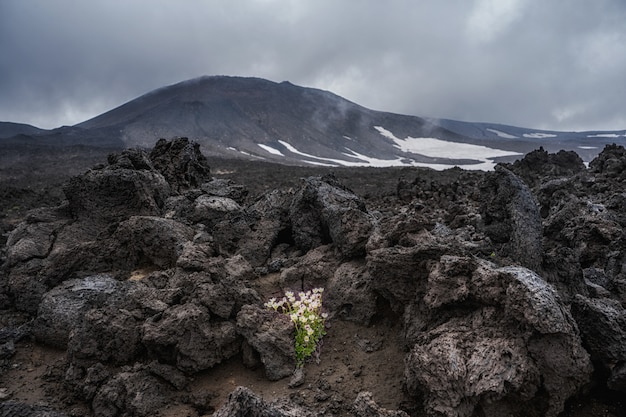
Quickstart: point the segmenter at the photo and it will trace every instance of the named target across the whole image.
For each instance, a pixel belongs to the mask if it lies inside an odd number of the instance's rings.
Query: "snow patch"
[[[505,132],[500,131],[495,129],[489,128],[486,129],[486,130],[496,134],[499,137],[509,139],[513,139],[518,138],[518,136],[512,135]]]
[[[419,154],[430,157],[456,159],[476,159],[485,162],[489,159],[499,157],[521,155],[521,153],[491,148],[485,146],[446,141],[434,138],[418,138],[408,137],[405,139],[399,139],[389,131],[379,126],[374,127],[384,136],[393,140],[395,146],[404,152]]]
[[[278,142],[282,145],[289,151],[294,154],[314,159],[321,161],[331,162],[330,164],[328,163],[317,162],[313,161],[303,160],[301,161],[315,165],[330,166],[337,166],[342,165],[339,161],[334,159],[328,158],[319,157],[309,154],[302,152],[298,150],[290,144],[284,141],[280,140]],[[342,162],[346,161],[341,161]]]
[[[414,166],[407,163],[403,163],[402,158],[398,158],[390,160],[386,160],[369,157],[357,153],[347,148],[346,148],[350,153],[342,153],[350,158],[359,159],[361,162],[329,158],[319,157],[299,151],[294,147],[288,143],[283,141],[278,141],[292,153],[332,164],[331,166],[363,167],[377,167],[408,166]],[[303,162],[312,163],[319,165],[320,163],[315,163],[315,162],[303,160]],[[448,169],[451,166],[447,166]]]
[[[598,149],[598,147],[592,146],[578,146],[579,149],[590,150],[594,149]]]
[[[275,155],[282,156],[284,157],[285,155],[281,152],[278,150],[274,148],[264,144],[256,144],[260,147],[269,153]]]
[[[626,137],[626,134],[621,134],[623,135],[612,133],[607,133],[605,134],[597,134],[587,135],[587,137],[592,138],[613,138]]]
[[[543,133],[537,132],[533,132],[535,133],[526,133],[522,135],[527,138],[541,139],[546,138],[550,138],[557,137],[557,135],[553,134]]]
[[[410,157],[405,158],[399,157],[389,160],[370,157],[356,152],[348,148],[343,154],[352,159],[356,159],[359,161],[353,161],[338,159],[320,157],[302,152],[286,142],[279,140],[279,143],[294,154],[309,158],[314,160],[302,160],[302,162],[315,165],[328,166],[367,167],[390,167],[394,166],[423,167],[439,170],[451,169],[454,165],[446,164],[423,163],[412,160]],[[486,160],[476,164],[472,164],[456,165],[462,169],[471,170],[494,170],[495,164],[493,161]]]

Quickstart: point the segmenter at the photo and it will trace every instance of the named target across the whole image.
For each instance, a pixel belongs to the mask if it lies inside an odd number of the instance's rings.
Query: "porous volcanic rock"
[[[372,229],[372,218],[367,212],[364,202],[350,190],[345,187],[332,175],[319,178],[311,178],[305,179],[303,185],[296,195],[290,207],[290,216],[294,241],[302,250],[308,250],[318,246],[332,242],[345,257],[353,257],[365,254],[366,244]]]
[[[32,327],[32,332],[36,339],[43,343],[62,348],[66,348],[70,333],[78,325],[88,310],[106,305],[113,306],[120,303],[122,298],[126,296],[125,285],[108,275],[95,275],[81,279],[69,280],[47,292],[41,300],[36,318]]]
[[[73,218],[86,219],[98,224],[109,224],[124,220],[133,215],[160,215],[166,198],[170,195],[171,191],[170,185],[159,171],[155,169],[147,154],[140,150],[128,150],[109,156],[108,165],[100,168],[91,170],[81,175],[72,178],[64,188],[64,192],[69,203],[69,210]]]
[[[530,270],[520,267],[495,268],[484,261],[477,262],[469,258],[443,256],[440,262],[431,272],[423,299],[420,304],[424,307],[412,309],[405,319],[408,328],[419,328],[419,332],[408,336],[414,344],[406,360],[406,381],[409,391],[424,393],[427,413],[434,415],[457,416],[472,416],[478,409],[489,415],[496,410],[518,415],[528,408],[546,407],[537,411],[542,415],[556,416],[563,410],[565,401],[583,387],[590,379],[592,369],[588,354],[582,346],[576,323],[552,286]],[[542,402],[536,402],[537,396],[546,396]]]
[[[43,406],[31,405],[14,401],[3,401],[0,405],[0,413],[2,416],[13,417],[67,417],[68,414],[54,410],[49,407]]]
[[[160,161],[157,169],[146,152],[141,150],[128,150],[109,156],[108,163],[71,178],[63,189],[68,203],[56,208],[35,210],[11,233],[7,241],[7,265],[10,269],[7,280],[7,291],[18,309],[33,313],[37,311],[39,302],[44,293],[67,279],[80,278],[98,273],[128,274],[135,268],[152,266],[165,267],[175,264],[185,241],[190,240],[194,233],[180,224],[161,218],[166,200],[172,193],[172,187],[179,190],[207,179],[209,170],[197,146],[191,146],[186,138],[173,140],[170,145],[161,141],[159,150],[154,156]],[[168,159],[178,164],[170,169],[163,162]],[[161,171],[172,174],[171,183],[166,180]],[[167,236],[167,238],[154,240],[158,236]]]
[[[291,417],[295,416],[312,417],[315,413],[291,403],[283,401],[283,402],[278,401],[273,403],[269,403],[265,401],[249,389],[241,386],[235,389],[229,396],[227,403],[214,413],[212,417]]]
[[[542,228],[538,205],[528,186],[520,178],[504,167],[498,166],[493,173],[488,173],[481,187],[484,195],[481,210],[485,233],[495,245],[497,254],[511,258],[521,265],[540,272],[542,259]]]
[[[129,150],[110,156],[106,163],[71,179],[64,188],[67,200],[61,206],[32,210],[8,236],[0,276],[0,306],[17,310],[33,321],[28,326],[0,328],[1,359],[11,358],[24,336],[66,350],[60,378],[67,391],[90,406],[95,416],[155,416],[165,404],[187,405],[200,414],[217,407],[216,416],[278,416],[349,412],[369,416],[472,416],[508,415],[558,416],[569,401],[593,388],[607,394],[626,391],[626,312],[626,183],[624,177],[626,150],[610,145],[586,168],[575,154],[535,151],[516,164],[500,164],[493,173],[412,169],[392,171],[395,183],[388,191],[361,197],[332,175],[306,176],[298,185],[263,187],[256,197],[231,180],[214,178],[198,146],[183,138],[159,141],[153,151]],[[262,367],[268,381],[291,377],[295,366],[294,327],[288,317],[263,307],[263,302],[288,290],[304,291],[323,286],[329,333],[343,326],[385,326],[399,354],[398,388],[403,382],[406,410],[379,407],[365,388],[337,381],[306,381],[283,398],[266,401],[247,388],[237,388],[224,404],[208,406],[212,392],[198,399],[188,391],[197,375],[213,376],[218,365],[241,360],[248,367]],[[334,335],[337,350],[322,353],[336,368],[321,371],[331,374],[347,364],[358,383],[370,379],[343,347],[355,340],[352,335]],[[324,383],[323,395],[307,399],[303,392]],[[373,362],[376,353],[363,350]]]
[[[165,363],[169,363],[186,372],[193,373],[210,368],[239,352],[241,341],[236,331],[235,324],[228,321],[211,321],[209,312],[205,307],[190,303],[174,306],[164,311],[162,315],[146,321],[141,328],[141,341],[147,348],[150,355]]]
[[[293,373],[296,356],[293,342],[294,326],[290,319],[285,315],[252,305],[243,307],[237,315],[237,330],[246,340],[249,345],[260,355],[260,359],[264,366],[266,376],[271,380],[277,380],[289,376]]]
[[[149,158],[155,168],[162,174],[165,179],[176,192],[192,188],[197,188],[202,184],[211,178],[210,169],[205,156],[200,151],[200,145],[196,142],[192,142],[183,137],[169,141],[163,138],[158,140],[149,155]]]
[[[406,412],[399,410],[389,410],[381,408],[372,398],[372,393],[364,391],[358,394],[353,405],[353,412],[360,417],[410,417]]]

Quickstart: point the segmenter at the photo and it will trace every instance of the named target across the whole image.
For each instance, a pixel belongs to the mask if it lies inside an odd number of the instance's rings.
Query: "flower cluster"
[[[295,327],[295,338],[296,366],[299,368],[303,367],[305,360],[309,357],[317,350],[319,341],[326,334],[324,328],[327,314],[322,312],[322,298],[323,288],[316,288],[311,291],[301,292],[296,295],[290,291],[285,292],[285,297],[279,300],[272,298],[265,304],[266,307],[289,316]]]

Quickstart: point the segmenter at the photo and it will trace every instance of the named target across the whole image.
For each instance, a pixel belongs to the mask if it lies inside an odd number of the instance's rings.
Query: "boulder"
[[[109,379],[98,389],[92,402],[92,409],[95,417],[106,417],[129,416],[146,417],[156,415],[170,400],[172,394],[165,382],[143,369],[127,368]]]
[[[216,257],[218,253],[213,236],[202,230],[194,235],[192,240],[182,244],[182,251],[176,262],[176,266],[187,271],[203,271],[210,267],[212,258]]]
[[[405,378],[409,392],[424,394],[426,411],[429,415],[470,416],[479,411],[487,415],[500,414],[523,414],[525,409],[531,407],[540,415],[555,416],[562,412],[566,400],[583,388],[590,378],[592,370],[590,359],[583,347],[575,322],[553,287],[532,271],[521,267],[495,268],[487,262],[460,257],[444,256],[429,275],[423,297],[417,300],[418,306],[408,309],[405,315],[405,327],[419,330],[407,337],[413,346],[406,358]]]
[[[221,254],[225,256],[237,254],[242,255],[252,266],[257,267],[263,266],[270,256],[273,248],[281,244],[293,245],[292,230],[288,215],[288,210],[293,194],[279,190],[275,190],[264,194],[252,204],[240,212],[225,218],[213,227],[213,234]]]
[[[133,215],[151,216],[160,215],[166,199],[171,193],[170,186],[162,174],[155,169],[144,151],[136,150],[127,150],[118,155],[109,156],[109,165],[99,169],[93,169],[81,175],[71,178],[64,188],[64,192],[69,203],[69,210],[74,218],[86,220],[99,224],[110,225],[123,220]]]
[[[141,321],[128,310],[111,305],[92,309],[85,312],[81,320],[73,328],[70,334],[67,347],[68,357],[70,362],[90,363],[99,362],[118,365],[132,363],[143,350],[140,331]]]
[[[331,242],[337,247],[342,255],[349,258],[363,255],[365,251],[365,246],[373,227],[373,219],[367,212],[364,202],[351,191],[344,186],[333,176],[313,177],[305,179],[302,187],[293,199],[290,209],[290,217],[294,241],[298,247],[306,251]]]
[[[68,417],[68,414],[54,410],[47,406],[39,405],[33,405],[10,400],[6,401],[0,402],[0,415],[10,417]]]
[[[292,227],[289,218],[289,206],[293,197],[291,193],[278,190],[274,190],[263,195],[245,210],[245,213],[249,228],[239,241],[236,252],[244,257],[255,267],[261,266],[270,258],[272,250],[277,246],[283,244],[293,245]]]
[[[167,269],[175,266],[178,259],[182,254],[186,243],[190,242],[195,234],[193,229],[175,220],[152,216],[132,216],[121,222],[113,236],[117,246],[114,257],[123,260],[120,267],[129,272],[138,267],[150,267],[160,269]]]
[[[250,265],[242,256],[237,255],[229,258],[215,257],[208,260],[202,271],[192,272],[176,269],[168,280],[166,287],[173,291],[179,291],[180,302],[198,304],[208,308],[210,314],[225,320],[234,319],[240,308],[244,305],[258,303],[260,299],[256,291],[249,286],[250,281],[254,279],[253,271]]]
[[[338,266],[324,287],[323,300],[324,309],[331,312],[336,318],[368,325],[377,312],[377,297],[371,285],[371,278],[367,272],[366,264],[362,261],[349,261]]]
[[[292,375],[295,368],[296,360],[293,334],[295,329],[292,322],[286,315],[253,305],[246,305],[239,312],[237,316],[237,330],[245,339],[248,344],[260,355],[260,359],[263,364],[267,378],[271,380],[278,380]]]
[[[64,213],[57,210],[51,210],[51,215],[42,218],[38,216],[28,216],[25,221],[19,224],[13,231],[9,233],[6,244],[7,250],[6,266],[12,267],[20,263],[26,262],[32,259],[44,259],[51,251],[55,240],[55,236],[58,231],[70,221],[62,215]]]
[[[603,151],[593,160],[589,163],[589,168],[593,173],[602,174],[607,177],[622,180],[626,178],[626,149],[622,146],[614,144],[610,145],[606,145]]]
[[[373,399],[372,392],[362,391],[357,396],[353,404],[353,412],[360,417],[410,417],[406,412],[399,410],[389,410],[381,408]]]
[[[188,138],[182,137],[169,141],[165,139],[159,139],[149,154],[149,158],[156,170],[160,172],[173,190],[179,193],[184,190],[192,188],[197,188],[202,184],[210,179],[210,168],[205,157],[200,151],[200,147],[199,143],[189,141]]]
[[[549,153],[541,147],[527,154],[521,159],[516,161],[511,165],[507,167],[521,178],[532,188],[537,187],[548,178],[570,178],[586,170],[584,162],[575,152],[562,150],[554,154]]]
[[[218,410],[213,415],[213,417],[294,417],[292,416],[312,417],[318,414],[296,405],[289,401],[277,401],[269,403],[264,400],[249,389],[245,387],[240,386],[230,393],[227,402]]]
[[[193,373],[208,369],[238,353],[240,349],[241,341],[233,322],[212,320],[208,311],[205,307],[191,303],[173,306],[162,313],[146,321],[141,327],[141,341],[151,356],[164,363],[175,365],[179,369],[188,373]]]
[[[280,283],[283,288],[295,291],[309,290],[318,287],[324,287],[333,275],[341,263],[337,258],[334,249],[331,245],[324,245],[316,248],[297,258],[293,265],[282,270],[280,276]]]
[[[202,223],[210,230],[219,222],[229,216],[237,215],[242,211],[242,207],[235,201],[227,197],[203,195],[197,197],[193,203],[193,210],[188,219],[193,223]]]
[[[499,256],[508,257],[520,265],[539,272],[542,264],[542,236],[543,232],[538,203],[528,187],[519,177],[509,170],[501,166],[497,166],[494,172],[487,174],[481,187],[484,197],[481,208],[481,213],[484,224],[484,231],[494,244],[496,248],[495,253]]]
[[[233,181],[228,179],[224,179],[212,178],[212,179],[201,184],[200,189],[205,193],[210,196],[225,197],[234,200],[238,205],[243,205],[248,192],[243,185],[237,184]]]
[[[577,294],[572,305],[572,314],[576,319],[581,332],[584,343],[591,355],[592,359],[602,366],[609,375],[610,387],[626,393],[626,374],[622,364],[626,363],[626,311],[620,302],[609,298],[598,298],[592,299]]]
[[[32,332],[37,341],[59,348],[66,348],[72,330],[79,326],[85,314],[88,310],[106,305],[113,306],[119,304],[126,294],[128,286],[108,275],[92,275],[82,279],[69,280],[47,292],[42,298],[37,315],[32,327]]]
[[[414,235],[411,239],[411,246],[399,246],[385,247],[369,251],[366,258],[367,262],[367,272],[371,278],[370,282],[373,289],[388,301],[392,309],[397,313],[402,314],[406,306],[414,301],[417,291],[422,291],[430,270],[437,260],[444,254],[455,249],[454,243],[447,239],[434,236],[424,229],[421,233]]]

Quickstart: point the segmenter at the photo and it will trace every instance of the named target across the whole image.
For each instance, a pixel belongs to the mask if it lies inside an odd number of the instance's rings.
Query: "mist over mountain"
[[[62,146],[84,145],[99,147],[152,147],[158,138],[187,137],[200,143],[205,154],[215,156],[265,160],[293,165],[357,166],[427,166],[440,169],[456,165],[468,169],[491,169],[497,162],[515,160],[540,146],[549,151],[574,150],[587,162],[597,155],[607,143],[626,144],[626,132],[556,132],[485,123],[474,123],[396,114],[368,109],[327,91],[296,86],[288,82],[277,83],[263,79],[221,76],[204,76],[155,90],[96,117],[74,126],[48,130],[11,123],[0,123],[0,144]]]

